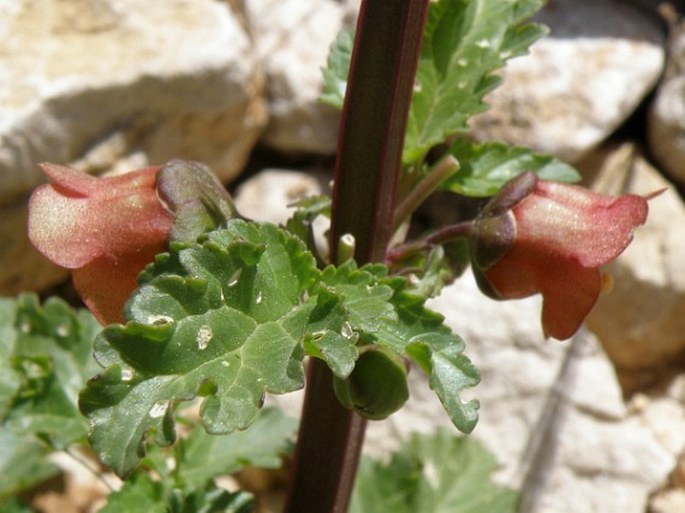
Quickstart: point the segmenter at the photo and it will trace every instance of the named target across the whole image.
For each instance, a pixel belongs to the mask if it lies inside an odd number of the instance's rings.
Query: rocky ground
[[[433,302],[468,344],[468,353],[481,370],[481,421],[473,434],[493,451],[501,465],[496,479],[521,489],[529,513],[676,513],[685,511],[685,209],[685,32],[679,19],[684,3],[649,0],[552,0],[538,18],[552,29],[550,36],[536,43],[528,56],[516,58],[503,71],[504,85],[489,97],[492,109],[473,120],[473,136],[484,141],[495,138],[549,152],[577,166],[588,185],[603,192],[644,194],[666,187],[666,192],[650,203],[649,224],[637,231],[633,245],[608,269],[616,280],[613,292],[601,298],[582,333],[571,342],[544,341],[540,332],[538,298],[500,304],[481,296],[468,273]],[[204,0],[146,3],[136,0],[17,1],[0,3],[0,217],[0,295],[11,295],[23,290],[44,291],[64,281],[65,272],[50,265],[31,248],[25,236],[27,197],[42,179],[35,163],[48,160],[99,173],[134,168],[179,157],[207,162],[235,192],[241,213],[256,218],[280,222],[287,214],[279,205],[328,186],[337,134],[338,113],[317,101],[328,46],[340,27],[354,23],[357,4],[354,0]],[[412,374],[414,393],[407,407],[387,421],[371,425],[365,450],[377,454],[393,450],[410,431],[428,431],[450,423],[416,372]],[[449,217],[449,206],[442,203],[425,216],[434,223]],[[290,395],[279,402],[296,414],[299,397]],[[52,511],[82,511],[62,505]]]

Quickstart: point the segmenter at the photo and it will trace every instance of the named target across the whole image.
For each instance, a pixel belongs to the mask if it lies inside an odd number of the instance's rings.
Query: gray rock
[[[618,0],[594,1],[554,0],[536,18],[550,28],[552,34],[534,44],[529,55],[512,59],[502,72],[505,83],[486,98],[492,106],[491,110],[474,118],[472,124],[474,135],[479,140],[498,139],[550,153],[570,162],[576,161],[608,136],[627,118],[656,83],[662,71],[664,58],[663,36],[658,23],[635,8]]]

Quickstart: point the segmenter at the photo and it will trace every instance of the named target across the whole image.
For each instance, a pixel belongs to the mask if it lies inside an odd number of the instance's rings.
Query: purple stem
[[[393,229],[395,193],[401,168],[401,157],[408,113],[429,0],[362,0],[340,129],[331,224],[331,255],[337,255],[340,236],[349,233],[355,237],[355,260],[360,264],[382,261]],[[323,361],[312,359],[309,365],[304,403],[285,513],[345,513],[348,508],[364,437],[365,420],[341,406],[332,389],[332,374]]]

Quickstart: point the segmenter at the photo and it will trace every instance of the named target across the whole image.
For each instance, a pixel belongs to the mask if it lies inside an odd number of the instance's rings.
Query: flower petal
[[[89,174],[61,165],[50,163],[42,163],[38,165],[48,178],[50,178],[53,187],[55,187],[59,193],[69,196],[80,197],[84,197],[88,196],[97,190],[99,180]]]
[[[598,268],[586,268],[572,261],[562,261],[556,263],[553,269],[549,269],[541,290],[543,296],[542,319],[543,330],[545,337],[552,337],[562,341],[572,337],[578,330],[596,302],[601,290],[601,277]]]
[[[485,273],[489,282],[503,299],[513,299],[527,297],[540,292],[543,297],[542,323],[545,336],[563,340],[571,337],[578,329],[598,298],[601,287],[600,272],[595,268],[586,268],[571,259],[563,259],[543,251],[536,251],[521,245],[516,245],[503,259]]]
[[[632,239],[633,230],[646,221],[648,210],[647,199],[636,195],[626,195],[615,197],[598,194],[580,187],[539,180],[534,192],[514,208],[517,221],[517,237],[526,239],[526,244],[544,247],[551,253],[575,260],[584,267],[597,267],[614,259],[626,248]]]
[[[163,252],[165,248],[162,243],[157,246],[149,246],[143,251],[127,256],[125,260],[115,261],[106,256],[100,256],[83,267],[73,271],[72,276],[75,288],[87,307],[100,322],[105,325],[124,322],[123,310],[126,303],[131,294],[137,286],[137,277],[147,264],[153,261],[156,254]]]
[[[33,193],[29,202],[28,235],[33,245],[45,256],[56,264],[66,268],[73,269],[83,266],[98,256],[103,251],[86,228],[90,221],[88,204],[89,198],[81,196],[69,196],[64,194],[50,183],[39,187]]]

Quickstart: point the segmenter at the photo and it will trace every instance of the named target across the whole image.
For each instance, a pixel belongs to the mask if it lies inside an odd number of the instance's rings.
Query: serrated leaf
[[[377,331],[381,324],[395,320],[397,316],[392,305],[389,301],[394,293],[394,289],[381,281],[387,276],[387,269],[384,265],[376,264],[368,264],[358,268],[354,260],[350,260],[338,267],[329,266],[321,272],[320,286],[332,291],[340,297],[346,310],[351,329],[368,333],[373,333]]]
[[[432,146],[443,143],[450,135],[467,132],[467,119],[487,108],[482,98],[499,84],[500,78],[492,74],[510,58],[524,54],[529,45],[547,32],[539,25],[524,22],[544,4],[543,0],[439,0],[431,3],[417,73],[415,89],[409,116],[403,158],[405,165],[418,165]]]
[[[185,439],[181,440],[174,449],[176,457],[176,474],[185,487],[195,488],[216,477],[233,473],[247,466],[263,468],[280,468],[283,455],[290,453],[298,422],[274,408],[265,408],[248,429],[225,435],[209,435],[202,426],[195,426]]]
[[[349,513],[373,513],[390,510],[395,513],[515,513],[517,505],[517,495],[514,491],[494,484],[490,478],[497,465],[494,456],[471,437],[456,437],[444,430],[440,430],[434,435],[413,435],[392,458],[388,463],[364,459],[360,467]]]
[[[473,429],[477,421],[479,404],[475,399],[462,403],[460,396],[464,389],[475,386],[480,380],[479,372],[463,353],[465,343],[445,325],[443,316],[424,307],[425,298],[411,293],[405,280],[397,278],[391,282],[396,291],[392,299],[398,316],[395,322],[383,322],[377,333],[377,342],[388,347],[398,353],[407,355],[428,375],[430,387],[437,395],[455,426],[461,431],[467,433]]]
[[[272,225],[232,220],[225,229],[212,232],[199,243],[173,246],[169,256],[161,257],[141,277],[141,287],[135,292],[126,309],[127,326],[116,325],[106,328],[96,341],[96,357],[107,369],[102,375],[92,380],[82,394],[80,405],[92,424],[91,442],[103,461],[123,476],[134,467],[141,455],[140,447],[146,433],[153,432],[158,443],[167,444],[174,440],[172,412],[176,402],[190,399],[199,394],[206,396],[201,408],[201,417],[208,431],[221,434],[245,428],[253,421],[262,403],[264,392],[284,393],[303,387],[302,342],[314,301],[304,302],[303,295],[317,275],[314,259],[299,239]]]
[[[324,82],[324,91],[320,98],[322,102],[342,110],[343,106],[351,57],[354,41],[354,30],[348,29],[341,31],[331,45],[327,60],[327,65],[322,71]]]
[[[459,138],[449,149],[449,153],[457,158],[462,164],[460,170],[443,183],[441,188],[460,194],[468,196],[481,197],[491,196],[497,193],[504,184],[522,172],[532,171],[544,180],[567,182],[577,182],[580,178],[579,173],[571,166],[552,156],[534,152],[526,148],[513,146],[498,142],[490,142],[482,144],[472,143]]]
[[[380,281],[387,275],[387,267],[380,265],[368,265],[358,268],[355,262],[351,260],[338,267],[328,266],[321,273],[319,283],[312,288],[311,293],[317,297],[317,305],[311,315],[308,329],[312,335],[305,340],[305,347],[308,355],[324,359],[335,375],[345,379],[352,371],[358,356],[357,343],[362,336],[368,344],[368,337],[376,333],[383,322],[391,322],[397,317],[393,307],[389,302],[394,292],[392,288]]]

